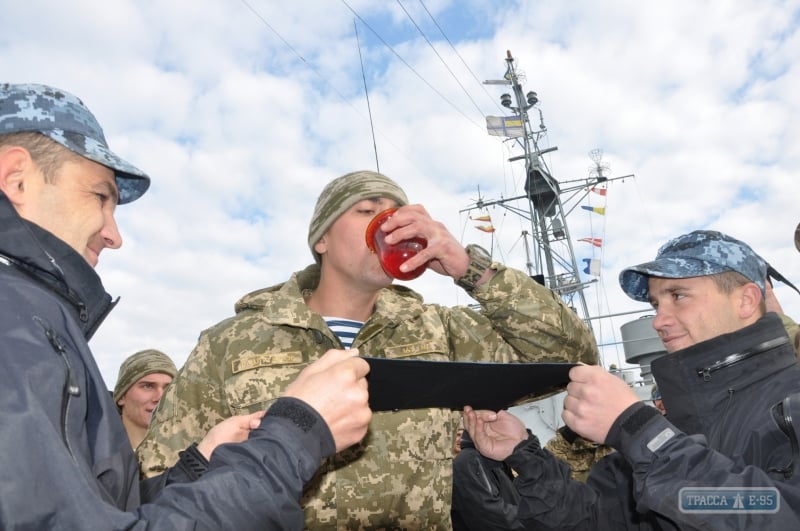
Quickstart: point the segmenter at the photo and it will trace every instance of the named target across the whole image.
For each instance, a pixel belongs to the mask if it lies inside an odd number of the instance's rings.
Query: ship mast
[[[540,149],[539,141],[547,131],[539,105],[538,95],[533,90],[525,93],[521,81],[524,76],[518,73],[511,52],[507,50],[506,71],[503,80],[487,80],[485,84],[510,86],[512,94],[505,93],[500,96],[501,105],[513,112],[513,116],[500,118],[503,131],[502,135],[511,137],[523,150],[523,154],[509,158],[509,162],[523,161],[525,169],[525,195],[493,201],[480,201],[474,206],[482,208],[497,204],[529,219],[531,230],[523,233],[529,275],[555,292],[591,326],[584,290],[592,282],[582,282],[580,275],[566,218],[562,195],[568,192],[585,190],[594,183],[585,180],[579,186],[562,189],[558,180],[553,177],[542,155],[557,150],[557,146]],[[539,114],[537,127],[531,126],[530,113]],[[602,173],[592,180],[595,183],[608,180]],[[528,202],[525,210],[515,207],[521,200]],[[490,117],[486,118],[492,135],[490,121]]]

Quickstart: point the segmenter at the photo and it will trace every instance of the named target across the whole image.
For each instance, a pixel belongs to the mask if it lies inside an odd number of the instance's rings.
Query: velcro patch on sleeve
[[[440,353],[444,352],[441,346],[434,340],[427,340],[403,345],[385,348],[385,357],[388,358],[394,359],[418,356],[418,355],[430,353]]]
[[[234,374],[262,367],[299,364],[303,362],[303,356],[301,351],[284,352],[264,354],[245,354],[236,359],[231,362],[232,373]]]
[[[673,438],[677,434],[670,428],[666,428],[658,434],[649,441],[646,445],[649,450],[654,453],[668,441]]]

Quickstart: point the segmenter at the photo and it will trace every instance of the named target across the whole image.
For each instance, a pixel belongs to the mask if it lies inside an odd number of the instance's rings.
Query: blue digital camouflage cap
[[[767,270],[767,263],[746,244],[725,234],[714,231],[698,230],[673,239],[660,248],[654,261],[627,268],[620,273],[619,280],[623,291],[634,300],[649,302],[648,278],[652,276],[666,278],[685,278],[712,275],[729,271],[737,272],[758,285],[764,295]]]
[[[99,123],[82,101],[73,95],[60,89],[38,84],[5,84],[0,84],[0,135],[5,134],[25,132],[39,132],[61,145],[78,154],[113,170],[119,193],[119,204],[129,203],[140,197],[149,187],[150,179],[146,174],[110,151]]]

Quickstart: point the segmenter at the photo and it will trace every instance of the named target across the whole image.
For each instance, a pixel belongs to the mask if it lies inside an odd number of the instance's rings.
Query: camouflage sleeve
[[[598,445],[579,436],[571,443],[563,436],[561,431],[557,430],[555,436],[545,445],[545,449],[549,451],[552,455],[570,465],[572,479],[579,481],[585,482],[593,465],[603,457],[614,451],[612,447],[604,445]]]
[[[564,460],[564,456],[568,453],[569,444],[560,434],[556,429],[556,434],[544,445],[544,449],[548,450],[551,454],[560,459]]]
[[[178,461],[180,451],[203,438],[210,428],[231,415],[227,409],[219,367],[210,347],[207,333],[203,333],[198,344],[190,355],[187,361],[163,396],[154,414],[146,436],[137,450],[141,470],[144,477],[149,478],[160,474]]]
[[[496,273],[491,279],[474,290],[472,295],[481,305],[481,311],[462,310],[460,314],[451,314],[450,327],[456,359],[472,360],[476,357],[469,351],[479,347],[484,353],[492,352],[491,361],[500,362],[582,362],[596,365],[598,358],[598,350],[592,333],[574,311],[566,306],[554,292],[542,286],[520,271],[499,266]]]
[[[550,452],[553,456],[567,464],[570,468],[570,475],[572,479],[584,482],[591,464],[591,457],[593,454],[584,449],[576,449],[557,431],[555,436],[545,444],[544,449]]]
[[[798,357],[800,357],[800,326],[790,317],[782,313],[780,316],[784,327],[789,337],[793,344]]]

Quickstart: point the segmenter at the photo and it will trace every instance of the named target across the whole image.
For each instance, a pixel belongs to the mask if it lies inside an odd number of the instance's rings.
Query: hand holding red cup
[[[372,252],[377,253],[381,266],[387,274],[399,280],[411,280],[420,276],[427,268],[427,263],[411,271],[405,272],[400,271],[400,265],[427,247],[427,240],[417,237],[401,241],[391,245],[385,242],[386,232],[380,230],[380,226],[393,215],[397,208],[390,208],[379,213],[369,224],[366,231],[366,242],[368,247]]]

